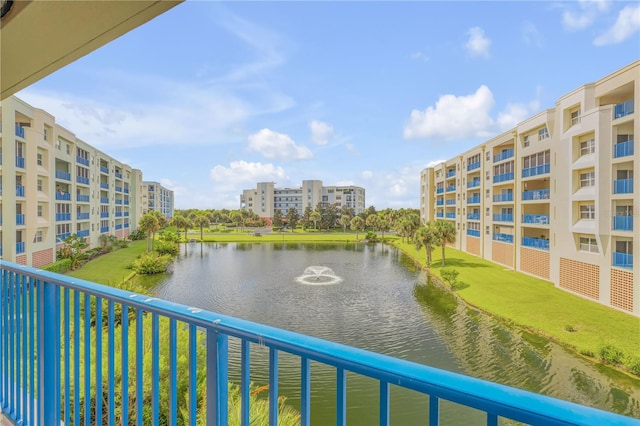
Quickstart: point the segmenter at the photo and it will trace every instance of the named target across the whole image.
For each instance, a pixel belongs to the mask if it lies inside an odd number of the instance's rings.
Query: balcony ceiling
[[[0,99],[4,99],[81,57],[91,52],[170,9],[185,0],[130,0],[50,1],[16,0],[11,3],[11,8],[0,21]],[[0,4],[4,6],[11,1],[0,0]]]

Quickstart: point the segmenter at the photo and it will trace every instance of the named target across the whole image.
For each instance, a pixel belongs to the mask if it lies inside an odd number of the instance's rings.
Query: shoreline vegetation
[[[445,251],[446,266],[441,266],[442,250],[433,250],[431,264],[427,265],[425,250],[416,250],[414,242],[406,242],[398,236],[386,234],[383,243],[392,245],[420,264],[423,270],[428,271],[468,305],[518,328],[546,337],[596,364],[606,364],[637,379],[640,375],[640,319],[557,288],[550,282],[524,274],[463,252],[447,247]],[[357,243],[366,234],[353,232],[323,232],[305,231],[265,232],[245,229],[223,232],[207,232],[202,234],[195,230],[181,235],[180,241],[189,244],[204,242],[209,243]],[[115,286],[131,279],[135,273],[129,268],[134,259],[145,252],[145,241],[134,241],[127,247],[93,259],[80,269],[68,272],[68,275],[103,284]],[[453,281],[449,278],[454,271]]]

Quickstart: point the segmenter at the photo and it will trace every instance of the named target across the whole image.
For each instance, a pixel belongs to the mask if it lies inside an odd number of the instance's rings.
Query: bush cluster
[[[144,254],[133,262],[133,268],[137,274],[152,274],[163,273],[167,271],[167,268],[172,259],[171,255],[163,255],[153,252]]]

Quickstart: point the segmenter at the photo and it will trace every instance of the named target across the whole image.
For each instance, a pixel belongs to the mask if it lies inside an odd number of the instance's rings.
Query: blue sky
[[[176,208],[238,208],[241,189],[254,188],[257,181],[274,181],[278,187],[298,187],[303,179],[320,179],[327,185],[353,184],[366,188],[366,204],[379,208],[419,207],[419,172],[428,165],[449,158],[505,130],[541,110],[552,107],[559,97],[640,58],[640,5],[636,2],[583,1],[555,2],[233,2],[188,1],[17,94],[33,106],[47,110],[78,137],[114,157],[143,171],[144,179],[158,181],[175,191]]]

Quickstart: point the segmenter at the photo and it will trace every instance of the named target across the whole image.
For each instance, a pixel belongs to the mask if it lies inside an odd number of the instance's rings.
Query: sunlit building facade
[[[157,211],[167,218],[169,220],[173,218],[174,206],[174,192],[163,186],[158,182],[144,181],[142,183],[142,213],[144,214],[153,211]]]
[[[639,133],[638,107],[640,96],[640,60],[594,82],[587,84],[561,97],[555,106],[523,121],[516,127],[446,161],[421,172],[421,220],[425,222],[441,219],[453,222],[459,232],[455,248],[519,271],[550,281],[559,288],[640,317],[640,237],[638,220],[640,185],[637,176],[640,160],[640,151],[635,147],[634,136]]]

